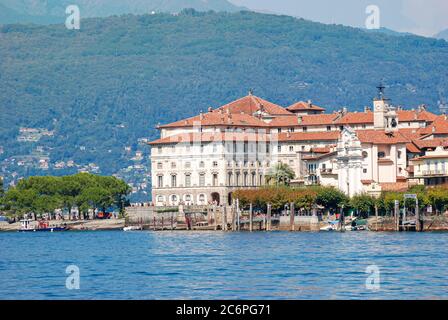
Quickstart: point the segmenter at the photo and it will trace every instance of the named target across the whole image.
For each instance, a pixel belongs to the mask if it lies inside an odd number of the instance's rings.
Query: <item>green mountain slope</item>
[[[248,88],[253,88],[256,95],[286,106],[300,99],[310,99],[332,110],[345,106],[360,110],[371,101],[376,92],[375,87],[382,78],[389,87],[387,93],[395,103],[411,108],[425,102],[434,111],[437,105],[438,91],[448,87],[448,45],[445,41],[411,36],[398,37],[346,27],[320,24],[285,16],[267,15],[248,12],[232,13],[199,13],[189,10],[178,16],[164,14],[86,19],[81,22],[81,30],[67,30],[64,25],[40,26],[7,25],[0,28],[0,110],[1,114],[0,145],[4,152],[0,156],[10,166],[13,156],[29,154],[39,146],[47,147],[51,162],[72,160],[80,164],[96,163],[101,173],[114,173],[132,163],[127,146],[133,150],[148,150],[136,144],[140,137],[155,138],[159,134],[154,128],[157,123],[165,123],[196,114],[247,94]],[[17,141],[20,127],[43,128],[54,131],[54,136],[44,136],[37,143]]]
[[[42,24],[46,24],[57,23],[66,17],[65,11],[67,6],[74,4],[78,5],[80,9],[81,18],[98,17],[105,17],[113,15],[132,14],[148,14],[154,11],[156,12],[177,13],[186,8],[192,8],[198,11],[207,11],[211,10],[215,11],[236,12],[245,8],[236,6],[225,0],[125,0],[62,0],[0,0],[0,24],[13,23],[26,23],[30,22]]]

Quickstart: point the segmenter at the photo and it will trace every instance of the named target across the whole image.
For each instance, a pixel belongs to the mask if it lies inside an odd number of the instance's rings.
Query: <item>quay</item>
[[[126,226],[138,226],[143,230],[162,231],[166,230],[243,231],[253,232],[258,231],[319,231],[337,218],[335,215],[327,216],[315,211],[308,215],[301,215],[299,210],[294,210],[294,205],[290,204],[292,209],[282,214],[272,214],[269,205],[267,212],[255,212],[251,205],[248,210],[240,209],[236,206],[174,206],[170,207],[136,206],[126,208],[126,217],[125,222]],[[418,216],[409,214],[403,216],[396,211],[393,216],[371,216],[364,220],[366,226],[365,230],[382,232],[397,231],[415,231],[419,232],[436,231],[448,231],[448,217],[444,215],[421,215],[417,212]],[[354,219],[346,216],[336,227],[335,231],[343,231],[350,230],[350,224]]]

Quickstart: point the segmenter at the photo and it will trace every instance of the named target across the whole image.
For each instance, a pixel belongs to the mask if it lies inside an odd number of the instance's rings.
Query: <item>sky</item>
[[[275,13],[285,14],[325,23],[333,23],[359,27],[364,27],[367,18],[366,9],[368,5],[376,5],[380,10],[380,26],[401,32],[408,32],[425,36],[432,36],[439,32],[448,28],[448,0],[336,0],[228,0],[237,5],[244,6],[252,10]]]

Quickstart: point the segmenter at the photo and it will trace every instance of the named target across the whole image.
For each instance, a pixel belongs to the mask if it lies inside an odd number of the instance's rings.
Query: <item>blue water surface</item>
[[[114,231],[92,232],[33,233],[0,233],[0,299],[382,299],[448,299],[448,233],[389,233],[355,232],[337,233],[243,232],[239,233],[166,231],[162,232],[128,232]],[[66,288],[66,268],[71,265],[78,266],[80,273],[80,288],[71,290]],[[365,270],[372,265],[379,270],[379,282],[371,282],[372,275]],[[366,287],[366,279],[369,284],[379,284],[379,288],[373,285]]]

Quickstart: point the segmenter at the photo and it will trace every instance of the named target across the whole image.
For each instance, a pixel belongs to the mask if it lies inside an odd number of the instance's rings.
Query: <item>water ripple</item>
[[[181,232],[69,232],[65,233],[39,234],[0,233],[0,299],[381,299],[448,299],[448,233],[371,233],[367,232],[327,233],[297,233],[281,232],[259,233]],[[77,265],[80,269],[80,290],[67,290],[65,284],[67,275],[65,271],[68,265]],[[380,290],[374,291],[366,289],[366,268],[370,265],[377,265],[380,271]]]

